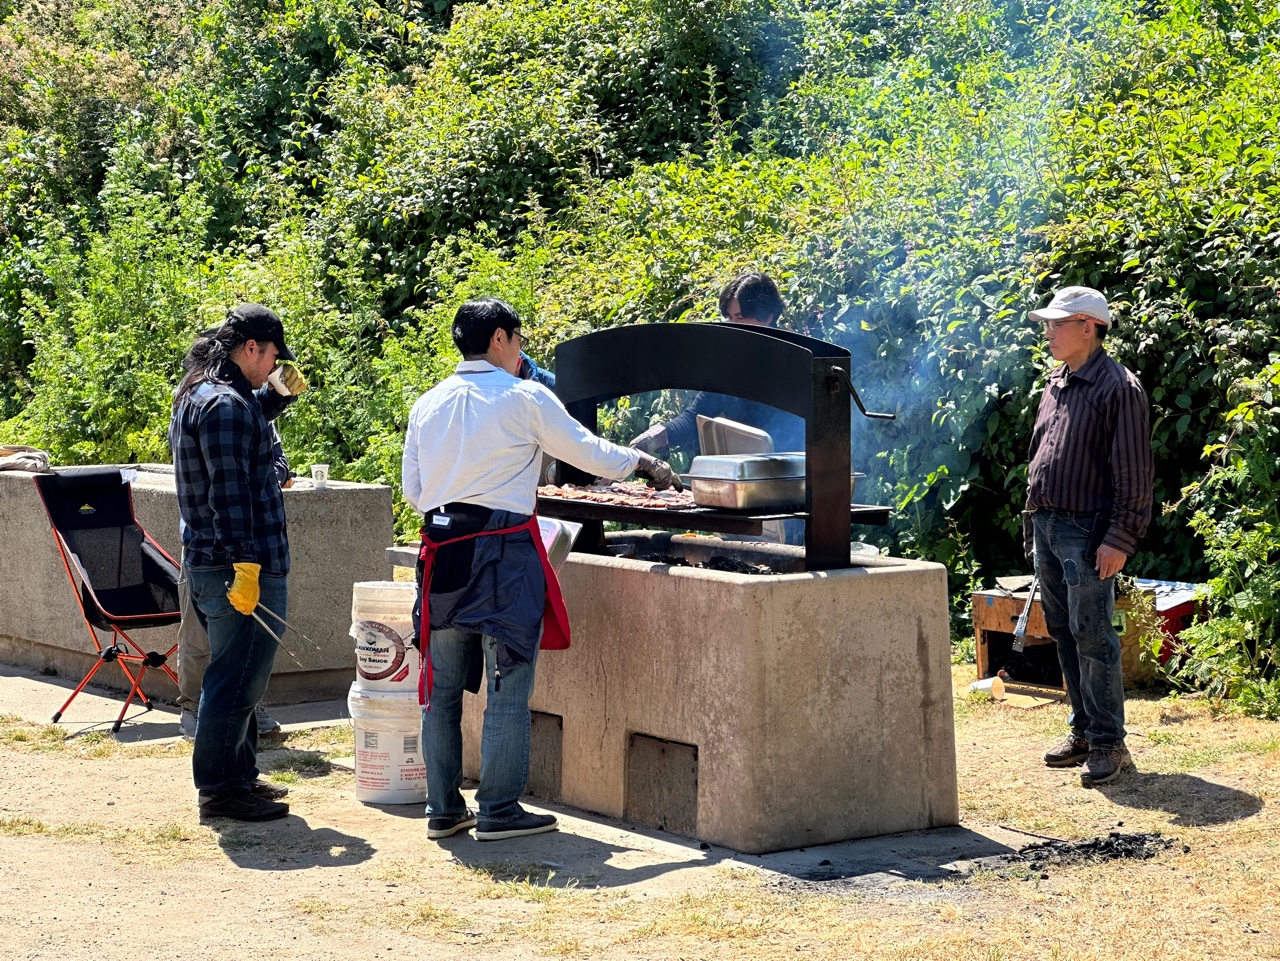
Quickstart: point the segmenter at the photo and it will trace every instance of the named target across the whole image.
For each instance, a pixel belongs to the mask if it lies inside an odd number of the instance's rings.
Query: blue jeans
[[[209,637],[210,659],[202,681],[199,705],[199,719],[193,753],[193,777],[202,797],[247,792],[259,773],[256,766],[257,730],[254,709],[265,692],[275,660],[277,643],[251,616],[242,615],[232,607],[226,595],[235,570],[229,567],[186,570],[192,599]],[[260,604],[283,617],[287,617],[287,576],[260,573]],[[258,613],[279,635],[283,630],[268,613]]]
[[[1085,560],[1095,514],[1037,510],[1033,516],[1036,562],[1046,626],[1056,646],[1072,712],[1068,719],[1074,734],[1088,741],[1092,748],[1110,749],[1125,738],[1120,640],[1112,624],[1115,595],[1115,578],[1100,579],[1093,559]]]
[[[532,661],[502,672],[499,684],[496,680],[498,640],[489,636],[452,630],[431,631],[430,654],[434,677],[429,709],[422,712],[422,733],[428,792],[426,811],[429,817],[462,813],[466,806],[459,789],[462,779],[462,700],[469,659],[477,643],[483,648],[487,689],[487,702],[483,720],[480,781],[476,794],[479,818],[487,820],[507,820],[524,813],[518,802],[528,781],[530,750],[530,723],[529,700],[533,689],[537,650]]]

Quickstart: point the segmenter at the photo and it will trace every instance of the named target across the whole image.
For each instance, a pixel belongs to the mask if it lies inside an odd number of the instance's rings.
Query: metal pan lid
[[[805,477],[805,453],[776,453],[775,454],[703,455],[695,457],[690,465],[689,476],[694,479],[721,480],[758,480]]]

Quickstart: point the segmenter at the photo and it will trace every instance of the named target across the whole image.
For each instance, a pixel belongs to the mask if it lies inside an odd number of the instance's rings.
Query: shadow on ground
[[[691,867],[747,867],[761,871],[766,883],[779,888],[882,893],[903,882],[937,882],[962,879],[981,861],[1015,853],[1025,840],[1020,837],[984,834],[958,826],[759,855],[746,855],[700,842],[618,823],[625,837],[644,839],[633,847],[603,841],[566,831],[501,842],[477,842],[469,835],[461,834],[439,842],[461,865],[499,880],[525,880],[554,887],[574,886],[610,888],[633,884]]]
[[[688,868],[713,866],[736,856],[726,849],[703,850],[695,839],[682,843],[668,835],[656,835],[662,850],[656,853],[651,844],[632,846],[607,842],[562,830],[557,832],[494,842],[478,842],[467,832],[438,842],[458,864],[498,881],[527,881],[540,886],[561,887],[612,888],[635,884]]]
[[[1168,774],[1138,772],[1128,774],[1111,784],[1096,785],[1097,789],[1117,805],[1138,809],[1163,811],[1173,816],[1173,823],[1182,826],[1202,826],[1228,823],[1256,815],[1263,808],[1263,801],[1254,795],[1191,775],[1178,773]]]
[[[250,870],[273,871],[303,870],[315,867],[346,867],[370,860],[377,850],[366,840],[329,828],[312,829],[305,819],[295,814],[284,819],[259,825],[242,823],[216,818],[204,822],[217,834],[219,846],[231,861],[239,867]]]

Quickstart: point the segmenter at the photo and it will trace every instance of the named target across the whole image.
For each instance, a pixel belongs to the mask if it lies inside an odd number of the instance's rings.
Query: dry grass
[[[1058,704],[1024,712],[1002,704],[956,699],[962,818],[974,828],[989,824],[1073,841],[1119,831],[1164,832],[1178,842],[1153,860],[1077,864],[1032,871],[1025,865],[975,871],[969,878],[936,884],[904,881],[885,892],[858,896],[815,888],[780,894],[752,869],[718,868],[694,891],[666,898],[604,897],[585,889],[540,894],[536,912],[519,926],[520,936],[550,956],[736,958],[865,958],[889,961],[1011,961],[1031,958],[1064,961],[1202,961],[1207,958],[1280,958],[1280,828],[1272,804],[1280,787],[1280,727],[1269,722],[1216,718],[1204,703],[1138,695],[1129,703],[1130,743],[1140,770],[1112,786],[1087,791],[1080,786],[1078,770],[1047,770],[1039,756],[1064,733],[1067,710]],[[477,896],[499,898],[509,907],[558,882],[544,866],[530,865],[489,866],[491,888]],[[501,924],[483,934],[486,947],[500,946],[509,932]],[[967,688],[972,667],[960,667],[955,676],[958,692]]]
[[[175,822],[120,827],[94,822],[68,822],[54,825],[29,817],[0,818],[0,836],[40,835],[51,839],[104,845],[125,863],[146,863],[152,865],[173,864],[193,859],[210,858],[216,850],[216,837],[208,828]]]
[[[288,732],[279,742],[279,746],[287,751],[311,752],[330,760],[334,758],[353,756],[355,751],[354,727],[348,723],[341,725]]]
[[[190,757],[191,745],[184,741],[162,744],[136,744],[120,743],[106,730],[94,730],[81,734],[74,734],[54,724],[37,724],[25,721],[16,714],[0,715],[0,747],[7,747],[21,752],[66,754],[91,759],[141,758],[152,757]]]
[[[719,866],[663,888],[598,888],[595,874],[574,875],[539,861],[443,862],[436,856],[379,858],[376,851],[332,848],[330,832],[279,844],[270,830],[250,825],[211,830],[178,823],[126,828],[83,822],[60,824],[35,809],[0,819],[0,836],[110,846],[122,859],[161,862],[233,855],[239,864],[295,859],[317,865],[355,864],[366,883],[334,899],[298,901],[292,905],[298,924],[319,932],[377,923],[478,959],[533,952],[549,957],[609,958],[820,959],[869,958],[878,961],[1149,961],[1202,961],[1207,958],[1280,958],[1280,830],[1275,805],[1280,786],[1280,724],[1215,716],[1204,702],[1137,695],[1128,702],[1130,745],[1139,769],[1110,787],[1081,789],[1077,770],[1047,770],[1039,757],[1065,730],[1066,709],[1058,704],[1027,711],[963,696],[973,667],[958,667],[955,674],[958,759],[962,820],[975,831],[991,825],[1072,841],[1117,831],[1163,832],[1177,843],[1151,860],[992,868],[940,883],[910,882],[856,894],[823,885],[777,887],[774,878],[744,866]],[[273,778],[332,794],[350,790],[348,773],[330,769],[329,760],[352,750],[349,728],[292,733],[269,757]],[[0,754],[49,752],[74,764],[95,744],[55,737],[49,728],[0,716]],[[135,756],[130,746],[110,745],[122,764]]]

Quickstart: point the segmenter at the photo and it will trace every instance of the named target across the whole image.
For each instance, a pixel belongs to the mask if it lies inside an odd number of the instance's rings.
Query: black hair
[[[181,363],[182,369],[186,372],[175,393],[173,404],[175,411],[185,396],[202,383],[209,381],[217,383],[229,383],[229,372],[224,370],[232,355],[250,339],[233,324],[224,323],[220,326],[204,329],[197,337]]]
[[[456,312],[451,331],[454,343],[465,359],[481,357],[488,352],[490,343],[495,332],[500,328],[510,336],[515,328],[521,325],[520,317],[510,305],[499,299],[491,297],[483,297],[468,301],[461,305]]]
[[[737,276],[726,285],[720,294],[719,307],[722,316],[729,317],[729,303],[737,298],[742,315],[762,323],[769,323],[777,320],[786,309],[775,282],[765,274],[758,272],[749,272]]]

